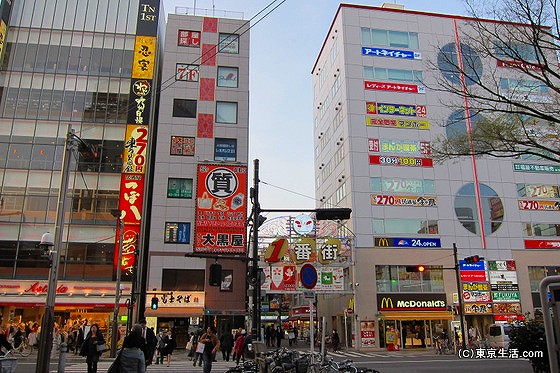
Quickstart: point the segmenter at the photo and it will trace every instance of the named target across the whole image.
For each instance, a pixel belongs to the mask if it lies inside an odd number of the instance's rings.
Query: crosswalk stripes
[[[202,367],[197,366],[195,368],[190,361],[172,361],[169,367],[165,364],[157,364],[150,365],[147,369],[147,373],[158,372],[195,372],[202,373]],[[235,362],[217,361],[212,364],[212,372],[219,372],[221,373],[226,371],[230,368],[235,366]],[[87,372],[87,364],[85,363],[72,364],[66,365],[65,373],[82,373]],[[111,361],[99,361],[97,372],[106,372],[111,364]],[[51,372],[56,372],[56,370],[52,370]]]

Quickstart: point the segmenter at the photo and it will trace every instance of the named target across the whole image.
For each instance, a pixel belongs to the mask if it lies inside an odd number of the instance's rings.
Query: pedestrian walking
[[[283,337],[283,331],[280,325],[276,328],[276,347],[281,347],[281,341]]]
[[[145,356],[145,362],[146,366],[151,365],[152,363],[154,352],[157,345],[157,338],[155,337],[155,333],[152,329],[147,327],[147,322],[145,318],[139,321],[142,328],[142,336],[145,340],[146,345],[144,350]]]
[[[124,338],[120,359],[120,373],[146,373],[146,368],[144,350],[146,348],[146,344],[145,340],[142,336],[142,326],[139,324],[135,324],[132,329],[131,333]]]
[[[222,352],[222,356],[224,361],[229,361],[231,352],[233,348],[233,335],[231,331],[225,330],[222,334],[220,338],[220,347]]]
[[[239,336],[235,339],[234,346],[234,359],[238,365],[241,358],[244,362],[245,341],[246,336],[246,332],[243,328]]]
[[[206,333],[201,336],[199,343],[204,343],[203,362],[203,373],[210,373],[212,368],[212,364],[214,356],[220,348],[220,342],[219,338],[215,335],[216,331],[213,326],[208,326]]]
[[[166,364],[169,368],[170,364],[173,351],[176,347],[176,342],[174,337],[172,334],[171,330],[168,330],[166,335],[164,338],[164,346],[162,352],[163,357],[166,359]]]
[[[105,345],[105,340],[103,336],[99,330],[98,324],[93,324],[87,334],[80,351],[80,356],[86,357],[87,369],[87,373],[97,373],[97,366],[98,362],[103,350],[100,350],[102,345]]]
[[[195,338],[193,344],[194,353],[193,351],[194,356],[193,361],[193,366],[196,366],[198,361],[199,366],[202,366],[202,353],[197,352],[198,343],[200,342],[200,339],[202,335],[203,334],[201,329],[199,329],[195,335]]]
[[[163,350],[165,343],[164,339],[165,335],[161,330],[156,336],[157,341],[156,350],[156,360],[155,365],[163,364]]]

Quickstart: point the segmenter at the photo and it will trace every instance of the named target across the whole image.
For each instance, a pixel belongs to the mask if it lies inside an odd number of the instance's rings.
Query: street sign
[[[307,289],[312,289],[315,287],[318,278],[316,269],[310,264],[304,264],[301,269],[300,272],[300,279],[303,287]]]

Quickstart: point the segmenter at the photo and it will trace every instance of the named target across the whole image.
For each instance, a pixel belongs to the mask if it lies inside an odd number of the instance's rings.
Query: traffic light
[[[153,296],[151,300],[151,309],[153,310],[157,310],[158,308],[158,304],[159,300],[158,300],[157,296]]]
[[[482,258],[481,258],[477,255],[473,256],[467,257],[465,259],[466,264],[474,264],[479,262]]]
[[[426,266],[422,265],[418,265],[414,266],[406,266],[406,272],[418,272],[422,273],[426,271]]]

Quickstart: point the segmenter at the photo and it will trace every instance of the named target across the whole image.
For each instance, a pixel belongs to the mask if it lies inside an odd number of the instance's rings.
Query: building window
[[[196,118],[197,110],[197,100],[179,99],[173,99],[173,117]]]
[[[200,47],[201,35],[202,34],[198,31],[184,30],[178,30],[178,46],[191,47]]]
[[[164,243],[182,243],[186,244],[190,243],[190,223],[165,222],[165,226],[164,239]]]
[[[219,87],[238,88],[238,67],[229,67],[219,66],[217,73],[217,86]]]
[[[176,66],[176,73],[175,80],[179,81],[183,81],[198,82],[199,80],[199,65],[193,65],[189,64],[177,63]]]
[[[480,223],[478,219],[478,213],[474,187],[474,183],[468,183],[459,189],[455,197],[455,212],[458,219],[467,230],[475,234],[480,234]],[[504,213],[504,209],[502,201],[495,191],[487,185],[481,183],[479,184],[483,221],[485,232],[490,233],[496,232],[502,224]]]
[[[239,35],[235,34],[226,34],[220,33],[219,35],[218,52],[220,53],[239,54]]]
[[[235,162],[237,159],[236,155],[237,147],[237,139],[216,138],[215,141],[214,160],[218,161],[222,161]]]
[[[380,45],[390,47],[396,47],[412,49],[419,49],[418,34],[414,32],[395,31],[378,29],[361,28],[362,41],[362,45],[367,46]]]
[[[170,145],[170,155],[189,156],[194,156],[195,152],[195,137],[171,136]]]
[[[162,290],[167,291],[174,291],[178,290],[191,291],[204,291],[205,281],[205,270],[201,269],[174,269],[164,268],[162,271]]]
[[[370,177],[371,192],[405,193],[424,194],[435,194],[435,180],[417,179],[407,179],[392,177]]]
[[[539,292],[539,285],[542,280],[546,277],[551,276],[555,276],[560,275],[560,266],[528,266],[528,270],[529,274],[531,290],[533,292]]]
[[[503,40],[499,40],[494,42],[494,52],[497,58],[506,60],[525,61],[536,61],[535,47],[531,44],[519,43],[512,43],[506,44]]]
[[[346,196],[346,189],[345,187],[346,183],[344,183],[336,190],[335,195],[335,205],[338,205]]]
[[[384,80],[406,82],[410,82],[421,83],[423,79],[422,71],[412,70],[389,69],[387,68],[376,68],[368,66],[364,66],[364,78],[369,79]]]
[[[560,198],[559,187],[558,185],[534,184],[517,184],[517,188],[518,196],[522,198]]]
[[[411,219],[373,219],[373,230],[374,234],[438,234],[439,232],[437,220]]]
[[[395,266],[384,265],[380,266],[375,266],[377,293],[419,293],[444,292],[443,266],[429,266],[425,272],[406,272],[406,266]]]
[[[544,237],[560,237],[560,224],[538,223],[523,223],[523,230],[524,236],[533,237],[531,236]]]
[[[237,109],[238,107],[236,102],[216,102],[216,123],[237,124]]]
[[[168,198],[177,198],[192,199],[193,189],[193,180],[188,178],[168,178],[168,182],[167,195]]]
[[[534,80],[521,80],[510,78],[500,78],[500,89],[505,92],[509,91],[515,93],[540,94],[548,94],[548,89],[547,85],[543,82],[538,81]]]
[[[437,58],[437,64],[443,76],[453,84],[461,84],[461,73],[458,61],[457,48],[455,43],[448,43],[439,50]],[[462,64],[465,76],[465,85],[472,85],[479,82],[483,71],[482,60],[476,51],[467,44],[462,43],[461,46]]]

